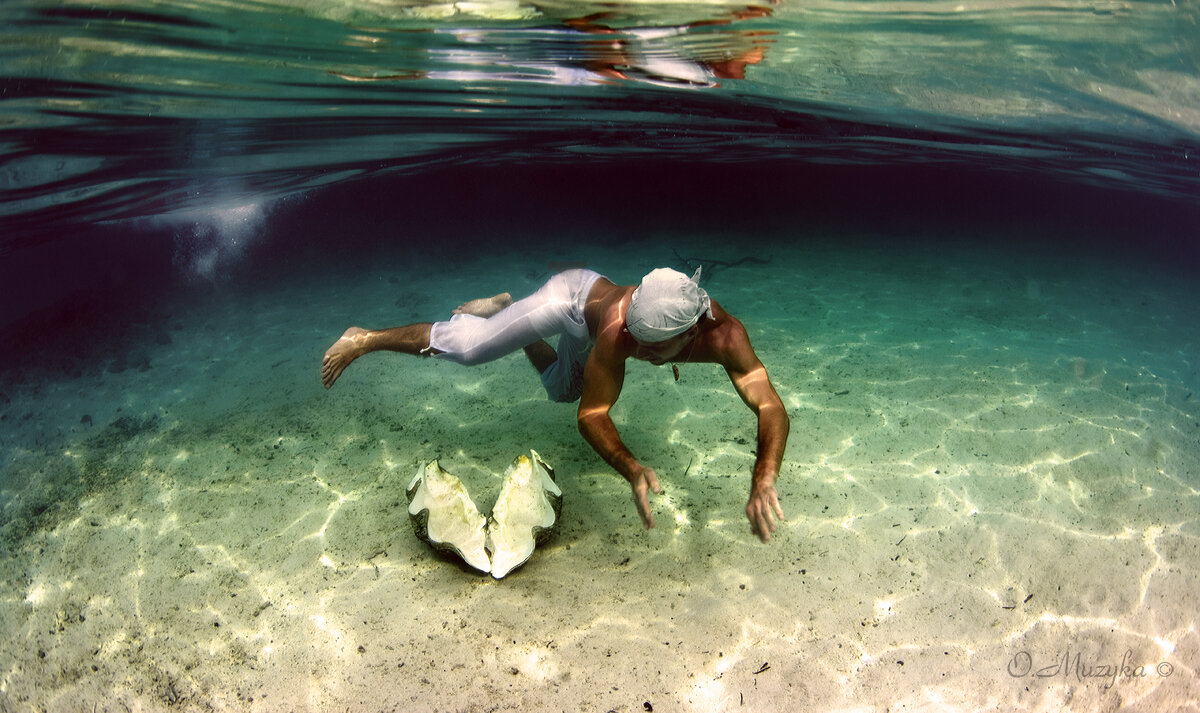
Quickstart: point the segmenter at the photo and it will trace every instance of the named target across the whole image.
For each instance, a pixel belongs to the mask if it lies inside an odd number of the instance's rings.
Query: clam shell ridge
[[[472,567],[483,572],[491,572],[492,566],[486,550],[487,536],[486,529],[487,521],[474,504],[459,478],[442,469],[436,459],[426,465],[419,467],[407,490],[409,505],[408,510],[417,536],[438,551],[453,553]]]
[[[491,553],[491,575],[498,579],[524,564],[532,556],[535,546],[549,538],[561,515],[562,493],[555,481],[553,469],[532,449],[529,456],[519,455],[506,472],[504,484],[487,526],[488,548]]]

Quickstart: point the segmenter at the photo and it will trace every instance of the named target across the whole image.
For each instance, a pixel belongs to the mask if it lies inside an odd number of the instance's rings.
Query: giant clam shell
[[[507,470],[501,492],[489,519],[481,515],[460,480],[440,467],[436,460],[418,468],[408,488],[409,512],[417,536],[437,550],[451,553],[461,558],[469,565],[500,579],[529,560],[535,548],[551,535],[561,515],[562,494],[554,479],[553,469],[532,449],[529,456],[519,455]]]
[[[452,553],[474,568],[484,572],[491,572],[491,564],[486,550],[486,521],[471,499],[459,478],[442,469],[436,459],[423,467],[419,467],[407,490],[409,505],[408,510],[417,536],[437,550]]]
[[[527,561],[532,556],[535,546],[549,537],[561,514],[562,492],[555,482],[553,471],[532,449],[529,456],[519,455],[507,470],[501,493],[495,505],[487,527],[488,548],[491,553],[491,571],[493,578],[501,578]]]

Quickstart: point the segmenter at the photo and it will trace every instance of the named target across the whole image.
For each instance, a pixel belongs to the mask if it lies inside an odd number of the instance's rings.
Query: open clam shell
[[[532,556],[535,546],[549,538],[561,514],[562,492],[555,482],[552,468],[544,462],[536,451],[531,450],[529,456],[519,455],[506,472],[504,484],[487,526],[488,548],[491,554],[491,572],[493,577],[501,578],[527,561]]]
[[[407,490],[409,505],[408,510],[417,536],[437,550],[452,553],[474,568],[488,573],[492,568],[486,549],[486,521],[471,499],[459,478],[442,469],[436,459],[423,467],[419,467]]]

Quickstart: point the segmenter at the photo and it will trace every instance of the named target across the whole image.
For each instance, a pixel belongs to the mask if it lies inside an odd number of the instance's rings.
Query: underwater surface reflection
[[[6,241],[31,240],[69,225],[257,202],[352,179],[443,165],[607,161],[649,154],[659,159],[748,163],[771,157],[823,165],[958,164],[1061,176],[1066,180],[1191,199],[1200,192],[1195,156],[1200,152],[1200,44],[1195,3],[763,3],[543,3],[209,2],[176,3],[15,1],[0,8],[3,99],[0,103],[0,213]]]

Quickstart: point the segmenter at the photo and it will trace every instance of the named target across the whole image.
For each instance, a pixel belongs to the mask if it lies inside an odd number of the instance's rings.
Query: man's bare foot
[[[482,298],[469,301],[461,305],[452,312],[455,314],[468,314],[486,318],[494,315],[510,305],[513,301],[510,293],[504,292],[488,298]]]
[[[350,327],[326,352],[322,361],[321,374],[321,380],[326,390],[330,388],[349,364],[364,353],[362,343],[368,331],[358,327]]]

